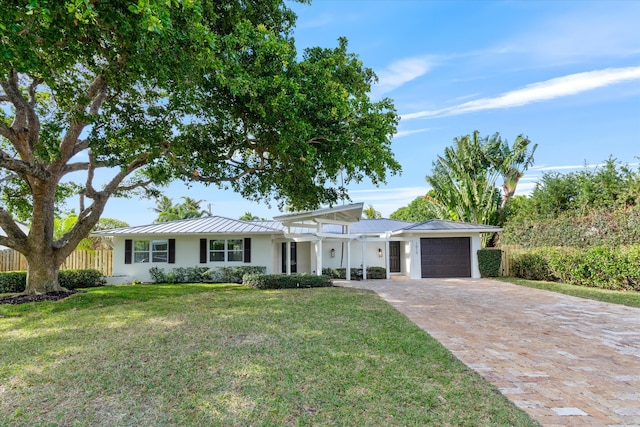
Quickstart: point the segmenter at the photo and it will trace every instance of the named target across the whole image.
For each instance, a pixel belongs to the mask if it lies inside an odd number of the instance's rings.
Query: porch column
[[[366,240],[362,240],[362,270],[363,280],[367,280],[367,275],[366,271],[367,267],[366,260]]]
[[[322,274],[323,267],[322,260],[322,239],[320,238],[317,242],[317,267],[316,272],[317,276],[323,275]]]
[[[351,279],[351,273],[350,269],[351,263],[351,240],[347,240],[346,243],[347,247],[346,266],[346,280],[350,281]]]
[[[385,258],[386,278],[387,280],[390,279],[390,258],[389,253],[390,245],[388,237],[385,241]]]
[[[291,241],[288,240],[286,243],[286,273],[287,275],[291,275]]]

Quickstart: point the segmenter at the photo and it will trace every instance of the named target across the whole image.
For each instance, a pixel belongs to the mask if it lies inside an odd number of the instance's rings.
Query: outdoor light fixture
[[[381,248],[379,248],[378,251],[378,256],[381,257],[383,256],[383,253]]]
[[[335,250],[333,247],[330,251],[330,256],[331,258],[335,258]]]

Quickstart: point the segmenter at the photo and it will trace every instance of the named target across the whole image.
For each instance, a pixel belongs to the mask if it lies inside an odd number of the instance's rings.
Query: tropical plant
[[[526,137],[519,135],[512,146],[497,133],[483,138],[477,130],[473,134],[455,138],[452,146],[445,148],[445,152],[433,162],[432,174],[427,176],[426,181],[433,188],[425,198],[427,202],[425,206],[428,215],[436,218],[484,224],[500,225],[504,219],[502,213],[515,192],[519,180],[527,169],[533,164],[533,155],[538,145],[530,146],[531,142]],[[496,186],[502,177],[501,191]]]
[[[377,219],[382,218],[382,214],[378,211],[371,205],[368,205],[367,208],[363,209],[363,217],[367,219]]]

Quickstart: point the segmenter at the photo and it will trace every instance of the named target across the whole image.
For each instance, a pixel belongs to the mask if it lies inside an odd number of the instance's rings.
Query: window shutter
[[[200,263],[207,263],[207,239],[200,239]]]
[[[251,238],[244,238],[244,262],[246,263],[250,263],[251,261]]]
[[[175,239],[168,239],[168,263],[172,263],[171,264],[175,263]]]
[[[125,242],[125,252],[124,263],[127,264],[131,264],[132,262],[132,247],[133,247],[131,239],[126,239]]]

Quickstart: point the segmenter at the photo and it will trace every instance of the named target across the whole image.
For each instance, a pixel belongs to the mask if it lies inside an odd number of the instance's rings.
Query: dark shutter
[[[207,239],[200,239],[200,263],[207,263]]]
[[[132,262],[132,247],[133,247],[131,239],[126,239],[125,242],[125,258],[124,260],[125,264],[131,264]]]
[[[175,239],[168,239],[168,263],[172,263],[171,264],[175,263]]]
[[[250,263],[251,261],[251,238],[244,238],[244,262],[246,263]]]

